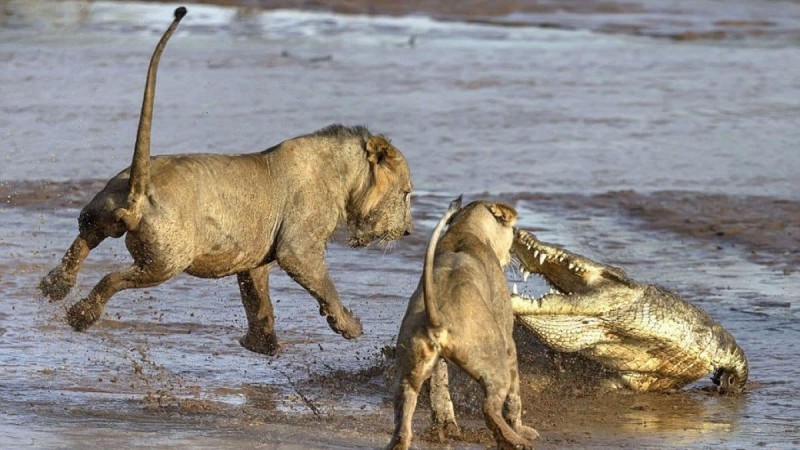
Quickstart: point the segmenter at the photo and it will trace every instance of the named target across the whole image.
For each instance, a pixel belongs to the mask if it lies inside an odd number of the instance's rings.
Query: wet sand
[[[255,442],[282,448],[375,448],[384,445],[392,430],[391,391],[393,374],[390,357],[374,351],[361,371],[340,370],[296,380],[287,374],[283,394],[265,384],[230,389],[248,400],[238,405],[182,394],[184,381],[146,358],[146,345],[139,362],[130,367],[131,373],[104,376],[138,379],[145,384],[144,394],[128,400],[71,406],[63,410],[58,404],[19,404],[17,415],[33,414],[46,430],[57,424],[65,427],[59,438],[33,436],[31,444],[37,447],[71,446],[84,439],[117,445],[152,441],[169,446],[169,436],[179,429],[186,435],[175,438],[175,446],[205,446],[231,448]],[[543,435],[536,448],[560,448],[564,446],[661,448],[669,438],[668,447],[709,443],[707,435],[731,430],[748,399],[741,397],[718,397],[708,380],[702,380],[684,391],[670,394],[638,394],[606,391],[596,387],[606,374],[599,365],[576,356],[552,354],[522,329],[514,330],[519,350],[525,422],[534,425]],[[667,239],[687,240],[721,248],[743,246],[756,262],[786,274],[796,271],[799,254],[785,249],[800,249],[797,225],[800,215],[800,202],[767,198],[726,196],[684,191],[664,191],[645,194],[623,191],[588,196],[569,194],[519,194],[494,196],[511,203],[529,202],[538,208],[627,218],[643,231],[655,232]],[[1,208],[28,211],[32,213],[76,208],[85,203],[104,184],[104,180],[80,180],[64,182],[42,181],[0,182]],[[462,448],[491,446],[493,442],[480,414],[480,396],[473,381],[454,369],[451,388],[464,435],[455,442],[424,431],[430,425],[427,401],[423,396],[415,421],[418,448],[435,448],[444,443]],[[425,239],[414,237],[399,252],[421,253]],[[343,397],[362,399],[364,405],[336,410]],[[65,420],[82,424],[76,428],[63,425]],[[751,381],[749,388],[759,390],[759,381]],[[147,328],[137,327],[139,333],[147,333]],[[112,385],[121,385],[124,380],[114,380]],[[88,388],[76,386],[77,392],[84,391]],[[677,431],[683,441],[675,442]]]

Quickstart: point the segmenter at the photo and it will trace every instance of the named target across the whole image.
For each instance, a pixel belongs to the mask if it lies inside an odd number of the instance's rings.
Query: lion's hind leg
[[[125,289],[149,287],[157,285],[173,277],[183,270],[158,270],[150,265],[146,266],[136,263],[125,270],[108,274],[92,289],[88,296],[75,304],[67,312],[67,322],[77,331],[83,331],[87,329],[98,320],[106,304],[111,297],[118,292]]]
[[[128,181],[111,180],[108,185],[109,191],[98,193],[95,197],[81,212],[78,219],[79,233],[57,266],[41,279],[38,287],[44,296],[53,301],[59,301],[66,297],[77,281],[77,275],[89,253],[108,237],[118,238],[126,232],[124,225],[115,220],[111,211],[120,200],[121,196],[114,189]]]
[[[269,274],[269,265],[265,265],[252,270],[238,273],[237,278],[240,291],[248,322],[248,333],[239,340],[242,346],[248,350],[258,353],[273,355],[278,353],[279,347],[274,328],[274,313],[269,294],[268,278]]]
[[[43,295],[52,301],[59,301],[65,298],[76,283],[77,279],[77,275],[81,268],[83,262],[87,257],[92,249],[96,248],[106,237],[87,233],[80,233],[75,239],[63,257],[58,265],[42,278],[38,286]]]

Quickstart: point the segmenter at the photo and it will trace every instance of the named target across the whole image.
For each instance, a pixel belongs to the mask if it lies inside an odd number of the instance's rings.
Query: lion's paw
[[[354,339],[361,336],[363,333],[363,329],[359,319],[352,314],[349,310],[343,309],[341,313],[337,316],[333,315],[328,316],[327,320],[331,329],[337,333],[340,334],[347,339]]]
[[[263,333],[253,332],[249,332],[239,340],[240,345],[246,349],[253,352],[273,356],[277,355],[280,351],[280,346],[278,343],[275,333],[264,335]]]
[[[87,329],[98,320],[102,312],[102,307],[96,303],[85,299],[83,299],[70,308],[67,313],[67,321],[75,331],[83,331]]]
[[[51,301],[59,301],[65,298],[75,284],[76,280],[67,278],[59,267],[51,271],[44,277],[41,280],[38,287],[42,294]]]

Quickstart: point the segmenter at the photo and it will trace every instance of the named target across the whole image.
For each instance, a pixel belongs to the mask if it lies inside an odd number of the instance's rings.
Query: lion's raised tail
[[[145,197],[150,181],[150,145],[153,105],[156,83],[156,77],[159,61],[167,42],[187,12],[186,8],[181,6],[175,9],[173,21],[163,35],[157,45],[152,56],[148,70],[135,146],[130,172],[129,185],[129,192],[126,207],[117,209],[114,215],[124,222],[128,230],[135,230],[141,218],[141,204]]]
[[[422,281],[423,289],[424,303],[427,313],[429,326],[433,328],[440,328],[442,325],[435,299],[435,290],[433,272],[434,257],[437,244],[442,230],[452,217],[461,207],[463,195],[459,197],[451,202],[448,209],[438,222],[433,231],[429,240],[423,266],[423,277]]]

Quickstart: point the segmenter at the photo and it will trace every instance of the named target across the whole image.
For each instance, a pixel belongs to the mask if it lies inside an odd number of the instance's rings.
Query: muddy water
[[[154,153],[254,151],[334,122],[368,125],[375,132],[385,132],[409,158],[416,188],[414,210],[418,232],[388,249],[349,250],[336,241],[329,247],[328,266],[345,304],[361,316],[366,335],[352,343],[329,331],[309,295],[277,269],[270,282],[283,353],[275,359],[249,353],[236,344],[246,322],[234,279],[201,280],[183,276],[155,288],[121,293],[111,301],[102,320],[87,333],[73,333],[63,320],[65,307],[85,295],[102,275],[129,262],[122,242],[107,241],[89,257],[76,289],[63,303],[46,303],[35,292],[36,281],[56,262],[75,235],[78,210],[110,176],[129,164],[146,62],[174,4],[5,1],[0,16],[0,195],[0,442],[10,447],[148,446],[187,447],[375,448],[387,443],[392,422],[381,348],[392,344],[407,300],[418,280],[423,242],[435,218],[454,194],[504,199],[519,208],[521,225],[581,253],[625,268],[633,277],[667,286],[699,304],[735,335],[751,361],[751,391],[742,398],[720,398],[708,393],[705,379],[674,395],[601,395],[591,390],[592,369],[568,357],[558,363],[535,344],[521,358],[526,404],[525,420],[542,431],[542,448],[566,446],[682,448],[800,446],[797,324],[800,247],[800,166],[795,147],[800,138],[796,98],[800,98],[794,2],[761,2],[756,16],[743,4],[729,10],[670,2],[623,18],[655,32],[633,32],[604,10],[525,11],[491,21],[559,22],[563,29],[469,24],[470,19],[438,21],[419,15],[379,17],[194,5],[161,60],[153,142]],[[456,447],[484,446],[488,441],[475,411],[472,384],[458,381],[459,412],[474,433]],[[739,25],[748,17],[776,33],[748,33],[691,41],[657,38]],[[535,279],[522,288],[535,292],[545,287]],[[427,424],[421,411],[417,429]]]

